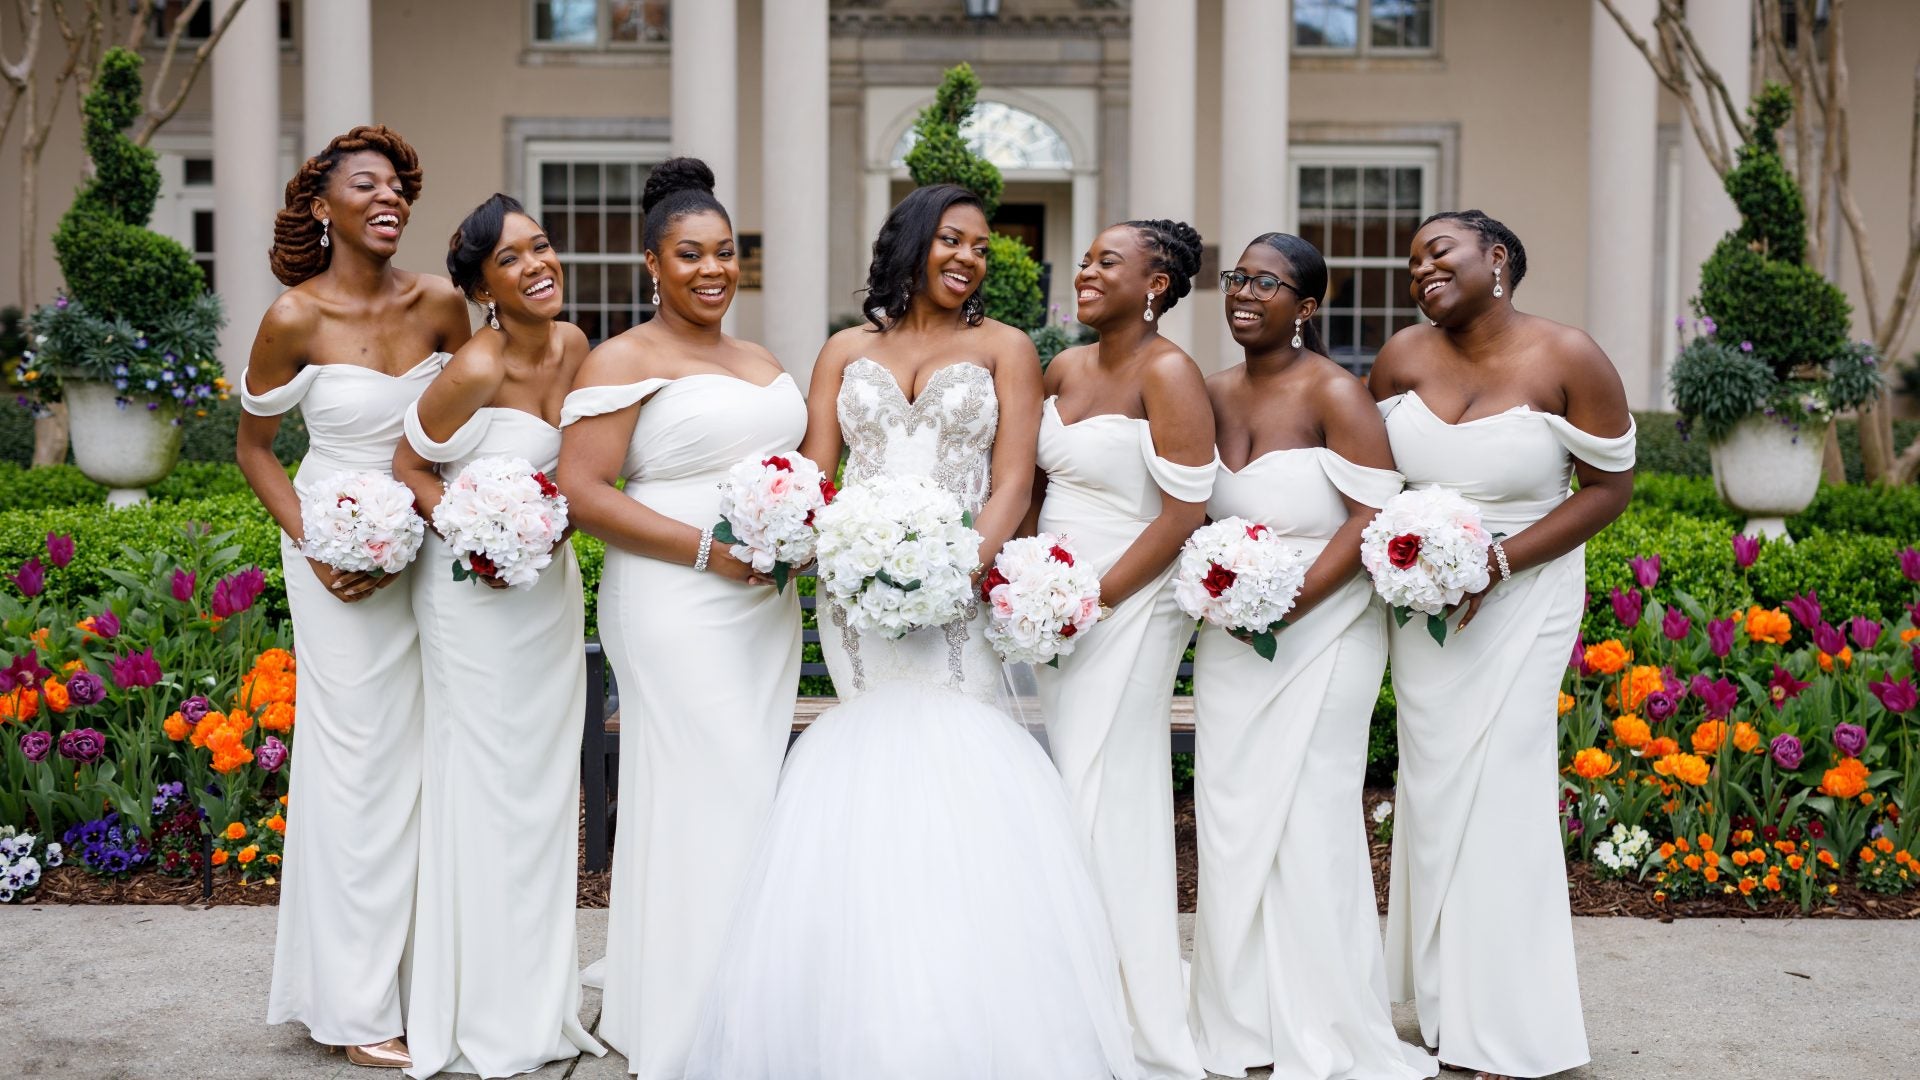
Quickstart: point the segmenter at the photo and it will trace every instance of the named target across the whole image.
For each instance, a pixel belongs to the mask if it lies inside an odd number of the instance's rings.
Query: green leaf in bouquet
[[[1256,653],[1263,659],[1272,662],[1277,654],[1277,639],[1273,628],[1252,635],[1250,643]]]
[[[714,541],[731,545],[739,542],[732,528],[730,521],[723,518],[712,528],[712,537]]]
[[[881,583],[905,592],[915,591],[922,587],[923,582],[919,579],[914,579],[908,582],[900,582],[891,577],[886,570],[882,569],[877,572],[875,578]]]
[[[776,562],[772,569],[772,575],[776,588],[777,594],[782,593],[791,576],[791,566],[785,562]]]
[[[968,510],[963,510],[961,517],[962,525],[968,528],[972,528],[974,524],[974,516],[972,512]]]
[[[1045,665],[1057,669],[1060,669],[1060,656],[1056,654],[1047,661]]]
[[[1397,627],[1404,627],[1411,619],[1414,612],[1412,608],[1401,606],[1393,606],[1391,611]]]
[[[1428,614],[1427,619],[1427,630],[1438,646],[1444,647],[1448,631],[1446,616],[1442,614]]]

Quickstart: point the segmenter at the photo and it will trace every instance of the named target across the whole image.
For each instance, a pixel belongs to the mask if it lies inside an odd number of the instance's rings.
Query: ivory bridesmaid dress
[[[1195,785],[1199,878],[1190,1014],[1202,1062],[1212,1073],[1237,1077],[1271,1062],[1276,1080],[1410,1080],[1437,1075],[1437,1061],[1398,1040],[1393,1027],[1361,798],[1371,713],[1387,660],[1387,617],[1364,574],[1357,572],[1319,605],[1280,631],[1271,663],[1218,627],[1202,628],[1195,660],[1196,752]],[[1212,519],[1239,516],[1265,525],[1312,561],[1348,519],[1347,498],[1377,508],[1402,487],[1400,473],[1353,464],[1324,446],[1267,452],[1236,471],[1220,470],[1208,506]]]
[[[1387,940],[1388,979],[1394,999],[1416,1001],[1424,1040],[1450,1065],[1518,1076],[1546,1076],[1588,1062],[1557,813],[1556,703],[1561,676],[1581,621],[1584,591],[1584,547],[1494,585],[1469,628],[1437,646],[1418,619],[1389,633],[1400,751]],[[1520,406],[1497,415],[1449,425],[1412,391],[1381,401],[1393,453],[1412,487],[1452,487],[1480,508],[1489,531],[1514,535],[1567,499],[1574,457],[1606,472],[1634,466],[1634,429],[1616,438],[1595,437],[1561,417]]]
[[[426,693],[419,892],[409,1013],[410,1076],[425,1078],[442,1071],[501,1077],[533,1071],[547,1062],[606,1052],[580,1022],[576,912],[580,724],[586,697],[582,585],[571,546],[564,543],[531,587],[500,590],[452,577],[453,551],[430,529],[410,583],[420,633]],[[419,422],[417,404],[406,412],[406,438],[451,483],[467,465],[480,458],[519,458],[551,476],[558,460],[561,432],[534,414],[510,408],[482,408],[444,442],[431,439]]]
[[[599,1036],[626,1055],[630,1073],[653,1080],[681,1080],[707,988],[713,977],[729,919],[773,798],[790,731],[801,657],[798,592],[745,584],[607,546],[598,610],[600,635],[616,677],[623,712],[618,814],[607,953],[585,976],[605,989]],[[745,456],[792,452],[805,432],[806,405],[790,375],[763,386],[715,372],[689,376],[575,390],[566,399],[562,425],[642,403],[624,466],[625,495],[668,517],[702,529],[719,521],[720,482]]]
[[[1169,724],[1175,677],[1195,621],[1179,609],[1173,595],[1173,563],[1078,640],[1073,654],[1035,670],[1052,756],[1063,778],[1109,918],[1133,1028],[1136,1058],[1145,1077],[1196,1078],[1204,1075],[1189,1027],[1178,926]],[[1189,503],[1207,500],[1218,462],[1186,467],[1158,456],[1147,420],[1106,413],[1065,425],[1050,397],[1043,410],[1037,461],[1049,476],[1038,528],[1067,537],[1076,553],[1105,574],[1160,511],[1162,492]]]
[[[282,562],[301,676],[295,719],[300,739],[290,767],[288,820],[268,1014],[269,1023],[302,1021],[318,1043],[361,1046],[400,1036],[406,1027],[406,979],[415,895],[422,760],[422,673],[410,591],[401,582],[348,605],[329,593],[291,539],[282,535]],[[253,394],[243,373],[242,406],[250,415],[278,416],[300,406],[311,440],[293,485],[303,496],[332,474],[362,471],[389,473],[406,412],[450,357],[436,352],[399,377],[344,363],[306,365],[284,386]]]

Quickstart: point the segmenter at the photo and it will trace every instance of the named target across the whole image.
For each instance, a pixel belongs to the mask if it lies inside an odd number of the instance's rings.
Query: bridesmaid
[[[404,139],[384,126],[360,126],[333,140],[289,181],[270,256],[272,271],[289,289],[271,305],[259,328],[244,376],[236,458],[254,491],[282,529],[282,560],[303,684],[296,712],[302,741],[294,759],[268,1022],[301,1021],[320,1044],[344,1047],[355,1065],[407,1067],[402,975],[408,961],[415,884],[422,757],[422,677],[409,589],[390,587],[408,575],[345,574],[301,556],[300,493],[331,473],[389,470],[402,432],[402,415],[470,334],[464,302],[450,283],[390,265],[422,183],[417,154]],[[282,414],[301,406],[311,442],[295,483],[271,451]]]
[[[1267,232],[1248,246],[1235,268],[1220,275],[1228,325],[1247,362],[1208,378],[1222,464],[1207,509],[1214,520],[1237,516],[1263,524],[1313,559],[1271,663],[1218,627],[1203,627],[1195,654],[1196,804],[1200,871],[1190,1014],[1203,1065],[1213,1073],[1235,1077],[1271,1062],[1275,1076],[1304,1080],[1405,1080],[1436,1075],[1437,1062],[1397,1039],[1392,1023],[1361,798],[1371,711],[1387,662],[1386,617],[1359,565],[1360,533],[1400,484],[1379,414],[1362,383],[1325,356],[1312,320],[1327,290],[1328,271],[1319,251],[1299,236]]]
[[[1098,331],[1099,343],[1062,351],[1047,368],[1034,500],[1038,529],[1061,534],[1100,570],[1103,619],[1058,666],[1035,669],[1051,752],[1064,780],[1111,923],[1141,1072],[1149,1078],[1196,1078],[1204,1075],[1189,1028],[1179,940],[1168,724],[1177,669],[1194,624],[1175,604],[1172,585],[1174,560],[1187,536],[1202,523],[1215,469],[1213,421],[1203,377],[1191,357],[1159,335],[1157,318],[1187,294],[1201,258],[1201,237],[1185,223],[1154,219],[1113,225],[1096,238],[1076,278],[1078,319]]]
[[[581,579],[571,547],[562,540],[551,563],[529,589],[454,580],[452,550],[430,530],[411,586],[425,675],[425,774],[422,786],[421,861],[409,1013],[413,1077],[444,1071],[502,1077],[535,1070],[547,1062],[606,1052],[580,1024],[575,925],[579,795],[578,738],[586,697]],[[515,199],[497,193],[468,215],[450,241],[447,264],[452,281],[485,312],[486,323],[408,410],[394,468],[428,518],[462,468],[481,458],[519,458],[551,476],[559,459],[561,403],[588,351],[584,333],[559,317],[565,276],[547,235]]]
[[[711,537],[719,515],[719,483],[743,457],[794,452],[806,430],[806,404],[796,384],[765,349],[723,334],[720,323],[738,288],[739,268],[729,216],[712,194],[713,174],[702,161],[679,157],[654,168],[643,193],[645,266],[656,283],[654,319],[600,345],[587,359],[565,404],[560,480],[578,527],[608,542],[598,612],[600,631],[620,689],[623,713],[622,793],[606,958],[586,975],[605,986],[600,1036],[627,1055],[632,1074],[674,1080],[684,1074],[703,998],[713,977],[728,920],[773,797],[790,729],[801,655],[797,592],[780,592]]]
[[[1588,1062],[1557,816],[1556,700],[1566,655],[1578,632],[1584,597],[1584,543],[1623,511],[1631,495],[1635,432],[1619,377],[1606,355],[1580,330],[1516,311],[1511,298],[1527,270],[1524,247],[1508,228],[1478,211],[1439,213],[1422,224],[1410,249],[1411,296],[1432,323],[1402,330],[1380,352],[1369,383],[1385,417],[1391,448],[1411,487],[1453,487],[1478,507],[1495,539],[1487,551],[1490,589],[1467,598],[1443,649],[1417,619],[1390,633],[1391,667],[1399,714],[1400,763],[1386,949],[1391,992],[1417,1003],[1423,1038],[1449,1065],[1493,1076],[1545,1076]]]

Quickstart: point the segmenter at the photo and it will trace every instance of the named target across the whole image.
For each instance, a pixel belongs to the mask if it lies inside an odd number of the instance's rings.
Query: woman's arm
[[[1338,373],[1317,388],[1326,448],[1355,465],[1393,470],[1394,466],[1384,423],[1364,383]],[[1304,583],[1286,619],[1295,624],[1360,571],[1360,536],[1379,510],[1341,493],[1349,515],[1308,570]]]
[[[1155,358],[1144,370],[1141,389],[1155,453],[1176,464],[1196,466],[1209,464],[1214,458],[1214,421],[1204,380],[1194,362],[1182,352],[1174,350]],[[1169,566],[1188,537],[1206,520],[1206,501],[1190,502],[1177,499],[1162,491],[1160,514],[1145,528],[1101,579],[1101,604],[1116,607]]]
[[[837,481],[836,473],[843,446],[843,437],[837,417],[837,400],[848,358],[847,334],[863,332],[856,328],[842,331],[829,339],[818,355],[811,373],[807,396],[808,423],[799,451],[819,467],[825,475]]]
[[[991,566],[1001,547],[1014,536],[1029,512],[1036,465],[1036,448],[1041,408],[1042,380],[1037,351],[1024,333],[996,323],[989,328],[1004,338],[996,343],[993,375],[999,418],[991,455],[989,496],[972,524],[983,540],[979,555],[981,567]]]

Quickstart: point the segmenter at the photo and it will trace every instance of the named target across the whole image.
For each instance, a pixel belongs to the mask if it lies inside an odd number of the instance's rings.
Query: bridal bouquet
[[[301,499],[303,539],[300,547],[305,556],[344,572],[365,572],[379,576],[400,571],[414,559],[423,540],[425,523],[415,510],[414,495],[404,484],[383,473],[364,471],[333,474]]]
[[[720,521],[713,529],[713,539],[732,545],[728,551],[738,560],[751,564],[756,572],[773,576],[777,591],[783,591],[795,565],[803,566],[814,558],[816,545],[815,513],[833,501],[837,489],[810,459],[796,453],[764,457],[751,455],[733,467],[721,486]]]
[[[1362,533],[1361,557],[1379,595],[1392,607],[1397,624],[1404,626],[1416,610],[1426,614],[1428,631],[1443,646],[1447,632],[1446,611],[1466,596],[1488,586],[1487,549],[1493,539],[1483,525],[1479,510],[1454,490],[1442,488],[1407,490],[1392,497]]]
[[[1041,663],[1056,665],[1059,657],[1072,653],[1075,636],[1091,627],[1099,619],[1099,577],[1090,566],[1080,565],[1064,537],[1042,532],[1036,536],[1009,541],[999,553],[980,585],[981,597],[990,605],[985,637],[1006,662]]]
[[[963,616],[970,599],[970,575],[977,566],[981,538],[953,495],[925,477],[883,476],[848,487],[815,514],[818,531],[816,551],[820,588],[843,607],[854,630],[897,638],[916,628],[942,625]]]
[[[1271,662],[1277,650],[1276,636],[1303,585],[1309,561],[1298,549],[1282,540],[1265,525],[1230,516],[1195,531],[1184,544],[1175,573],[1175,599],[1184,612],[1228,631],[1252,645],[1258,655]]]
[[[551,561],[553,550],[568,526],[568,502],[548,477],[522,458],[484,457],[471,461],[447,487],[445,495],[433,511],[434,525],[456,555],[452,570],[455,581],[494,577],[514,587],[531,587]]]

